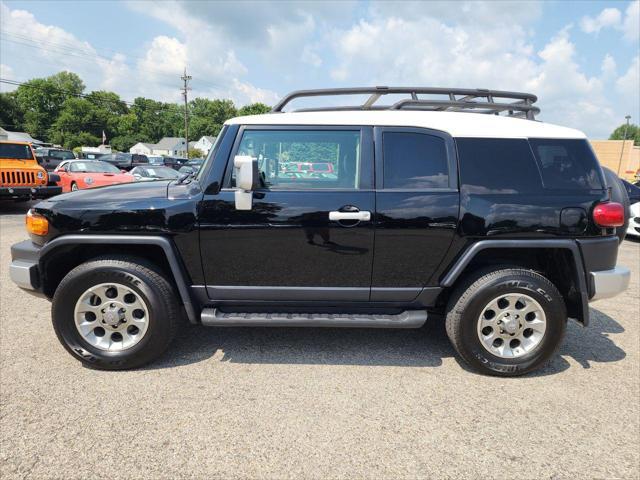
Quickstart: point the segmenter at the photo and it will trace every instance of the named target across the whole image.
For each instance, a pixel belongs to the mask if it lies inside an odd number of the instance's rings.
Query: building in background
[[[196,142],[194,142],[192,146],[190,141],[190,148],[194,148],[200,150],[206,158],[215,141],[217,137],[211,136],[203,136]]]
[[[155,147],[155,144],[139,142],[130,148],[129,153],[135,154],[152,155],[153,153],[153,147]]]
[[[610,169],[617,173],[619,177],[632,181],[640,168],[640,147],[633,145],[633,140],[591,140],[590,142],[601,165]]]
[[[8,131],[0,127],[0,139],[4,140],[13,141],[25,142],[33,144],[33,146],[41,146],[45,144],[45,143],[37,139],[32,138],[29,133],[22,132],[18,132]]]

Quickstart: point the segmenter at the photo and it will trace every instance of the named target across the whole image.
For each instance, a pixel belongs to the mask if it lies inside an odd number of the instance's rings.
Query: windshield
[[[11,159],[30,160],[34,159],[33,154],[29,145],[17,144],[4,143],[0,143],[0,158],[5,159]]]
[[[148,177],[162,179],[173,179],[179,177],[179,172],[171,168],[167,167],[159,167],[155,168],[147,168],[146,171]]]
[[[73,153],[74,152],[69,151],[59,150],[52,150],[49,152],[49,156],[53,159],[58,159],[65,160],[74,159],[75,157]]]
[[[164,164],[164,160],[163,157],[159,156],[148,156],[149,163],[151,164],[158,165],[162,165]]]
[[[93,173],[112,173],[116,174],[121,172],[119,169],[111,164],[101,161],[76,161],[70,163],[68,168],[70,172]]]

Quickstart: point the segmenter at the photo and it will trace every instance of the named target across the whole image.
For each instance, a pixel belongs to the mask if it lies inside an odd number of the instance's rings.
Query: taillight
[[[620,203],[614,202],[605,202],[597,205],[594,209],[593,214],[593,218],[596,224],[601,227],[619,227],[624,225],[624,208]]]

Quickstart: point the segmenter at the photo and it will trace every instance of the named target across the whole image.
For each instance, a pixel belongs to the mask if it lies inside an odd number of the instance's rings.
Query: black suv
[[[53,171],[61,162],[76,158],[72,151],[58,148],[50,148],[43,147],[35,149],[36,158],[39,164],[48,171]]]
[[[508,376],[532,371],[548,361],[561,343],[569,317],[586,326],[589,322],[588,302],[616,295],[628,287],[630,270],[616,264],[620,230],[624,231],[626,197],[616,176],[606,178],[582,132],[535,121],[535,95],[482,89],[372,88],[293,92],[269,114],[228,120],[198,175],[176,180],[133,183],[64,194],[38,204],[29,213],[30,240],[12,246],[11,278],[21,287],[51,299],[54,329],[68,352],[88,366],[103,369],[131,369],[157,358],[170,343],[184,314],[191,323],[212,326],[300,326],[417,328],[444,315],[448,335],[462,358],[478,372]],[[300,96],[367,94],[362,105],[285,112],[285,106]],[[379,105],[388,93],[408,96],[392,105]]]
[[[135,154],[119,152],[118,153],[106,154],[99,157],[100,160],[110,163],[120,169],[128,171],[138,166],[145,165],[145,166],[149,164],[149,160],[147,156],[143,154]]]

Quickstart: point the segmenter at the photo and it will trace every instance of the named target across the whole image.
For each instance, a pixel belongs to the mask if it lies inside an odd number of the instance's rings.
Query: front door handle
[[[334,221],[352,220],[363,221],[369,221],[371,218],[371,212],[367,211],[346,212],[338,211],[329,211],[329,220]]]

